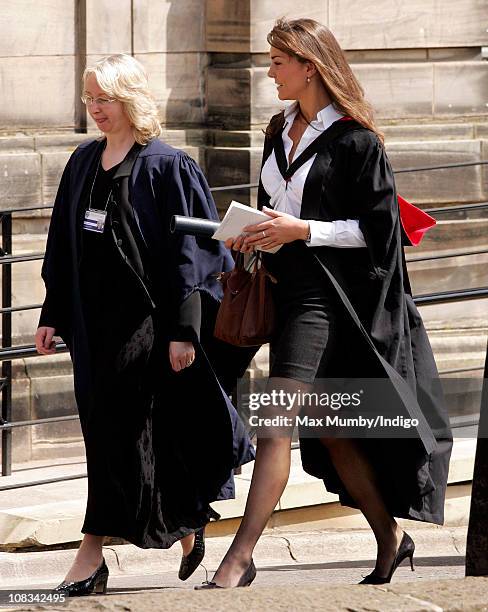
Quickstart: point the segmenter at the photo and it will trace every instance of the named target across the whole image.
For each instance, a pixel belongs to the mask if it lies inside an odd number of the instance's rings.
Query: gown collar
[[[343,117],[343,114],[337,111],[332,103],[331,103],[318,111],[316,118],[310,122],[313,127],[322,131],[328,128],[333,123],[342,117]],[[291,123],[295,117],[298,111],[298,102],[294,101],[285,107],[284,112],[285,123]]]

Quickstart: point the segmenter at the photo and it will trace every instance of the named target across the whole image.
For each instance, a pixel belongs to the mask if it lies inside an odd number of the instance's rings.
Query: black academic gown
[[[361,441],[375,469],[388,507],[395,516],[442,524],[449,463],[452,441],[448,416],[431,347],[422,320],[413,300],[401,241],[406,242],[400,219],[393,173],[383,146],[374,133],[353,121],[334,123],[328,141],[318,151],[305,183],[300,218],[325,221],[357,218],[368,248],[302,247],[306,257],[318,259],[324,280],[337,299],[340,315],[340,341],[325,377],[368,378],[384,378],[388,381],[389,398],[395,405],[392,412],[420,421],[413,438],[381,438]],[[342,503],[356,507],[334,469],[327,452],[317,439],[301,439],[302,462],[306,472],[323,479],[328,490],[338,493]],[[274,148],[284,147],[279,131],[274,138],[265,138],[263,164]],[[257,206],[269,206],[269,197],[260,183]],[[283,119],[276,115],[275,122]]]
[[[218,346],[212,338],[213,319],[223,292],[215,274],[232,267],[233,260],[221,243],[207,238],[171,234],[168,226],[173,214],[219,219],[205,180],[197,164],[185,154],[155,139],[138,152],[128,183],[129,210],[125,210],[119,194],[121,169],[114,175],[116,203],[108,206],[105,260],[100,262],[108,287],[98,284],[101,297],[99,321],[95,296],[91,290],[89,311],[84,307],[82,289],[86,291],[96,258],[84,258],[82,228],[83,207],[81,199],[86,179],[102,153],[103,141],[90,141],[79,146],[69,160],[62,177],[53,210],[42,274],[47,289],[39,324],[53,326],[69,347],[73,363],[75,392],[86,449],[88,480],[88,498],[83,533],[121,537],[141,547],[165,548],[218,515],[208,506],[211,501],[235,497],[232,469],[253,459],[254,451],[244,429],[210,362],[215,355],[227,387],[247,364],[248,358],[237,364],[218,357]],[[176,374],[170,368],[167,345],[174,336],[181,304],[197,290],[202,297],[202,330],[187,329],[197,353],[193,365]]]

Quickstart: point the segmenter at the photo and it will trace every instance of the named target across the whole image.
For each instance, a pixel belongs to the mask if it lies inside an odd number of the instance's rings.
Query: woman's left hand
[[[308,237],[309,229],[309,223],[305,220],[299,219],[291,215],[265,207],[263,207],[263,211],[272,218],[268,221],[259,222],[259,224],[249,225],[242,229],[246,232],[254,232],[249,236],[244,239],[243,246],[247,251],[249,247],[253,249],[257,247],[271,249],[280,245],[297,240],[304,240]]]
[[[192,342],[184,341],[185,342],[177,341],[170,341],[169,346],[169,358],[172,368],[175,372],[179,372],[187,367],[191,366],[195,358],[195,350]]]

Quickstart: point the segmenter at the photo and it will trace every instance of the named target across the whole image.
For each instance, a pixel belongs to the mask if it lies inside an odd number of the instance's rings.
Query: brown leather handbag
[[[219,279],[223,282],[224,294],[217,314],[214,332],[215,337],[228,343],[238,346],[259,346],[270,341],[275,325],[275,308],[271,292],[271,283],[277,280],[266,270],[262,263],[262,252],[258,250],[248,270],[244,265],[244,254],[239,252],[236,259],[235,266],[232,271],[222,273]]]

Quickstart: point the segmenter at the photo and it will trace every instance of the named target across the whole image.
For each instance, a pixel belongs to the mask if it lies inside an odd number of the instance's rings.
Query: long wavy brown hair
[[[335,108],[340,112],[354,119],[360,124],[376,133],[383,143],[383,136],[376,126],[372,106],[365,100],[363,88],[351,70],[344,53],[331,31],[325,26],[312,19],[304,18],[292,20],[282,18],[277,20],[273,28],[266,38],[269,45],[276,48],[303,63],[310,62],[314,64],[325,88]],[[272,119],[265,132],[267,136],[272,136],[283,126],[283,113]]]

